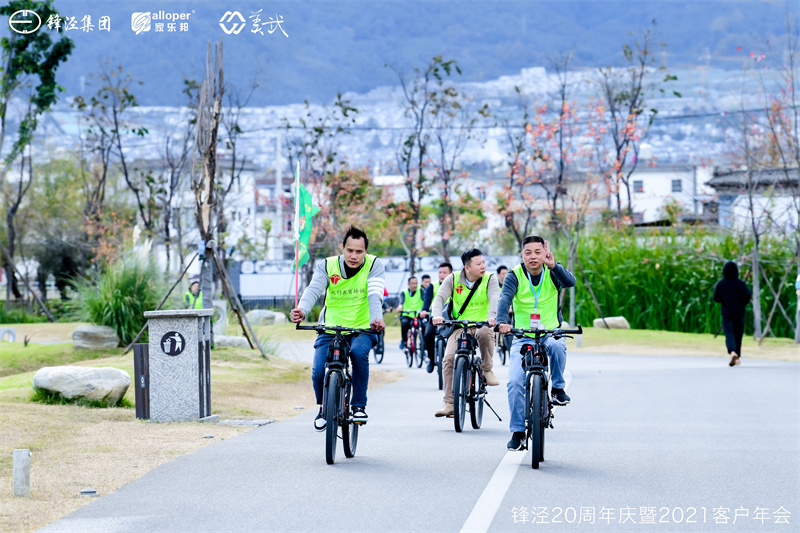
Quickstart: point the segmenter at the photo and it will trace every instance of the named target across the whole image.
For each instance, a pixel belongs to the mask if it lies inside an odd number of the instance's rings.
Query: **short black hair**
[[[198,284],[199,286],[200,282],[198,281],[192,281],[190,284],[190,289],[192,285]]]
[[[451,273],[453,272],[453,267],[451,263],[449,262],[443,262],[439,264],[438,268],[442,268],[443,267],[448,268]]]
[[[430,275],[426,274],[424,274],[421,278],[421,280],[430,279],[431,277]]]
[[[368,250],[369,240],[365,232],[353,225],[350,225],[347,229],[342,242],[342,246],[345,246],[348,238],[352,238],[355,240],[364,239],[365,243],[365,250]]]
[[[496,270],[497,274],[501,274],[499,273],[503,270],[508,270],[508,268],[504,265],[502,265],[496,268],[498,269]]]
[[[462,253],[461,258],[463,265],[466,266],[470,262],[472,258],[483,255],[481,251],[477,248],[473,248]]]
[[[543,245],[544,245],[545,241],[543,237],[536,235],[530,235],[525,237],[522,243],[522,248],[524,248],[527,244],[534,243],[539,243]]]
[[[410,276],[408,279],[409,284],[412,279],[415,280],[417,279],[416,276]]]

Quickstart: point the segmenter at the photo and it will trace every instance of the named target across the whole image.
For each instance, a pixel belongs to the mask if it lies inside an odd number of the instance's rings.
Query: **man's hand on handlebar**
[[[421,311],[419,314],[420,318],[425,318],[429,316],[429,312],[427,311]]]
[[[376,319],[372,321],[371,320],[370,326],[372,329],[379,333],[384,330],[385,330],[386,326],[385,322],[381,319]]]
[[[442,324],[444,322],[444,318],[440,316],[441,317],[434,317],[432,320],[432,322],[434,326],[438,326]]]
[[[301,309],[297,308],[290,311],[290,321],[294,323],[298,323],[302,322],[303,319],[305,319],[305,314]]]
[[[500,333],[505,334],[511,333],[510,332],[512,328],[510,324],[502,323],[498,325],[497,329]]]
[[[497,324],[496,319],[492,318],[488,319],[489,327],[493,327],[492,328]]]

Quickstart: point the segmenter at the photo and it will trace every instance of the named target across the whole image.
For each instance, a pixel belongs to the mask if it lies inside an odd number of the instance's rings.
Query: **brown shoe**
[[[736,357],[735,364],[736,365],[740,365],[740,356],[737,355]]]
[[[487,385],[490,386],[498,386],[499,384],[499,380],[496,376],[492,371],[487,371],[489,372],[485,372],[484,376],[486,380]]]
[[[446,403],[435,413],[435,417],[446,417],[454,415],[454,403]]]
[[[729,363],[729,366],[733,367],[734,366],[737,364],[738,364],[738,358],[739,356],[735,353],[737,352],[731,352],[731,359]]]

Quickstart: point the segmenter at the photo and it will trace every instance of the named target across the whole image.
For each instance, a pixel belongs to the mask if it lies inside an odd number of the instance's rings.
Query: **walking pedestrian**
[[[739,278],[739,271],[735,262],[729,261],[723,266],[723,279],[716,284],[713,296],[713,301],[720,303],[723,329],[725,334],[726,346],[731,359],[728,366],[740,365],[742,339],[744,331],[744,322],[745,308],[751,299],[751,292],[746,283]]]

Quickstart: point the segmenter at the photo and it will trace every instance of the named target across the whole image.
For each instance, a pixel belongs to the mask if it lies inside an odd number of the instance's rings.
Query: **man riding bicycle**
[[[408,288],[402,291],[399,298],[399,303],[396,310],[400,312],[401,328],[401,333],[400,350],[404,350],[407,336],[413,320],[414,312],[419,313],[423,306],[422,291],[418,290],[418,281],[415,276],[411,276],[408,280]]]
[[[420,316],[427,317],[431,310],[431,306],[436,295],[444,279],[453,272],[452,264],[448,262],[442,262],[438,268],[438,281],[429,285],[423,296],[423,308]],[[426,326],[424,332],[424,340],[429,359],[427,370],[428,373],[432,373],[435,367],[435,338],[436,328],[430,320]]]
[[[510,332],[509,308],[513,302],[514,314],[514,327],[520,329],[553,329],[559,327],[563,321],[559,301],[560,289],[576,286],[575,276],[555,260],[547,242],[541,236],[526,236],[521,251],[522,263],[506,275],[499,300],[497,312],[500,333],[506,334]],[[525,373],[522,367],[520,350],[527,340],[515,337],[511,346],[509,367],[508,398],[511,416],[510,425],[512,437],[507,446],[509,450],[523,450],[525,439]],[[563,375],[566,358],[566,344],[563,338],[558,340],[548,337],[544,341],[548,356],[552,379],[552,401],[554,405],[567,405],[571,398],[564,392],[565,383]]]
[[[385,280],[385,269],[378,257],[366,253],[369,241],[367,235],[360,229],[350,225],[343,239],[342,255],[329,257],[317,265],[311,282],[304,292],[297,308],[290,311],[290,321],[300,323],[321,295],[326,294],[325,306],[320,318],[320,324],[358,328],[370,328],[377,332],[385,330],[382,309]],[[363,334],[353,338],[350,347],[350,355],[353,367],[352,377],[353,389],[352,404],[354,422],[362,424],[369,420],[365,411],[369,376],[369,352],[377,342],[376,334]],[[335,335],[324,333],[317,336],[314,346],[315,351],[312,372],[312,380],[319,411],[313,425],[317,431],[325,431],[326,421],[322,415],[323,387],[328,348]]]
[[[433,301],[433,324],[438,325],[443,322],[442,311],[445,302],[452,297],[452,314],[454,320],[487,321],[494,328],[499,290],[496,277],[492,274],[486,274],[486,265],[482,252],[476,248],[462,253],[463,270],[457,271],[446,277]],[[454,363],[457,341],[462,332],[456,329],[448,338],[443,363],[444,385],[444,406],[435,413],[436,418],[454,415],[454,400],[452,388]],[[490,327],[483,327],[479,329],[470,328],[466,331],[477,339],[481,354],[481,364],[487,384],[491,386],[499,385],[499,381],[492,371],[494,346],[494,336]]]

